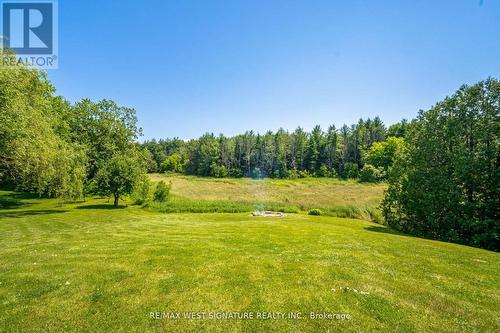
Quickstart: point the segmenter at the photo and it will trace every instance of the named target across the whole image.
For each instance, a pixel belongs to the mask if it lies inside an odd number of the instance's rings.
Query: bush
[[[159,202],[165,202],[168,200],[170,193],[171,185],[171,181],[168,185],[163,181],[161,181],[157,183],[156,188],[154,194],[154,201]]]
[[[135,204],[139,205],[143,205],[148,203],[152,200],[151,185],[150,179],[146,176],[141,179],[134,185],[134,189],[132,195]]]
[[[316,176],[320,177],[324,177],[333,178],[337,177],[337,173],[336,173],[335,169],[327,167],[326,165],[322,165],[316,175]]]
[[[349,162],[347,163],[345,163],[343,173],[344,178],[352,178],[350,179],[358,178],[359,174],[359,168],[357,163],[353,163]]]
[[[381,211],[377,209],[372,209],[374,210],[370,210],[370,217],[371,221],[381,224],[384,224],[384,219]]]
[[[214,177],[219,178],[223,178],[228,176],[228,171],[226,167],[222,165],[218,165],[215,163],[213,163],[211,167],[211,175]]]
[[[237,168],[230,168],[228,171],[228,176],[234,178],[239,178],[243,177],[243,174],[241,170]]]
[[[312,215],[317,216],[323,215],[323,212],[319,209],[311,209],[310,211],[309,209],[308,215]]]
[[[298,173],[298,178],[306,178],[310,177],[310,173],[306,170],[299,170]]]
[[[379,168],[376,167],[370,164],[366,164],[363,168],[360,173],[360,180],[363,182],[370,182],[372,183],[377,182],[384,178],[384,174],[383,169]]]
[[[305,178],[310,177],[310,175],[308,171],[306,170],[295,170],[291,169],[293,170],[287,170],[285,174],[286,178],[290,179]]]
[[[272,178],[284,178],[284,174],[286,174],[286,170],[285,172],[281,172],[280,170],[275,170],[272,175]]]
[[[298,174],[297,170],[293,170],[293,169],[291,170],[287,170],[286,177],[288,179],[296,179],[298,178]]]

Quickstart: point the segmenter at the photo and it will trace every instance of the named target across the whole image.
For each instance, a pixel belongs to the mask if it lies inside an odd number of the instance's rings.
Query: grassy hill
[[[172,183],[172,200],[165,205],[158,207],[160,211],[169,212],[247,212],[257,209],[266,209],[296,213],[316,208],[321,209],[326,215],[341,217],[352,217],[376,221],[379,217],[377,210],[385,188],[385,184],[364,184],[353,180],[349,181],[327,178],[308,178],[291,180],[281,179],[256,179],[242,178],[236,179],[226,178],[220,179],[173,175],[153,174],[150,179],[155,182],[161,180]]]
[[[258,331],[318,332],[335,331],[358,332],[381,331],[420,332],[499,332],[498,312],[500,279],[498,272],[500,254],[488,251],[454,244],[416,238],[396,233],[383,226],[360,220],[300,214],[291,214],[283,218],[257,218],[245,213],[223,214],[166,214],[131,206],[112,210],[106,199],[93,199],[83,203],[61,205],[58,200],[38,199],[3,191],[0,197],[0,332],[79,331],[105,332],[116,331],[212,331],[219,332]],[[174,178],[174,195],[215,201],[224,192],[227,201],[236,196],[244,201],[250,193],[239,193],[244,182]],[[269,200],[280,202],[280,192],[296,205],[327,208],[328,201],[313,191],[302,196],[308,200],[303,202],[289,188],[308,189],[309,179],[287,185],[285,181],[274,181],[265,186]],[[259,313],[263,312],[302,313],[301,319],[183,319],[184,311]],[[310,319],[310,312],[348,314],[350,319]],[[180,312],[180,319],[151,319],[151,312]],[[338,192],[344,206],[354,201],[370,203],[372,199],[358,195],[353,199]],[[326,195],[334,192],[328,182],[321,191]],[[355,191],[366,191],[352,183]]]

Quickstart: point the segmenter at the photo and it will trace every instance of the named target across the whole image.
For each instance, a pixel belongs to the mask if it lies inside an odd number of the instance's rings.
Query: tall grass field
[[[172,183],[172,196],[168,203],[152,205],[155,209],[165,212],[229,212],[248,212],[254,210],[272,210],[292,213],[307,212],[313,209],[320,209],[322,214],[337,217],[351,217],[377,221],[381,221],[378,207],[386,186],[382,184],[372,184],[362,183],[352,180],[347,181],[330,178],[308,178],[289,180],[284,179],[216,178],[210,178],[175,175],[153,174],[149,176],[153,182],[163,181]]]

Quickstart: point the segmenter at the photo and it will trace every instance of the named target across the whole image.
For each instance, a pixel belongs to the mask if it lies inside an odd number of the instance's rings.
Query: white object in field
[[[255,211],[250,215],[257,217],[285,217],[286,215],[286,214],[281,212],[263,211]]]

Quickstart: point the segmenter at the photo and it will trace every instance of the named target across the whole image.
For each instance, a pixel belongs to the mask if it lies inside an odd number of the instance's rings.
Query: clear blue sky
[[[50,71],[49,76],[58,89],[58,93],[73,101],[86,97],[96,100],[108,97],[120,104],[136,108],[145,135],[142,139],[169,137],[193,138],[207,132],[231,135],[253,129],[261,132],[282,127],[291,131],[299,125],[309,130],[316,124],[326,127],[330,124],[354,123],[360,118],[379,116],[388,124],[414,117],[419,109],[426,109],[465,83],[473,83],[489,76],[500,77],[500,0],[355,1],[259,0],[245,1],[173,1],[118,1],[105,0],[79,1],[59,0],[59,69]]]

